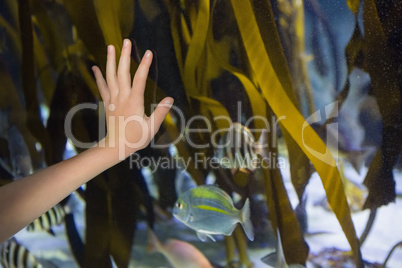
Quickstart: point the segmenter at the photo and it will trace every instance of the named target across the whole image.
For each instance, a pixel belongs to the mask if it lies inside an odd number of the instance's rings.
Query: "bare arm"
[[[121,161],[134,152],[147,146],[157,131],[173,103],[173,98],[164,98],[149,118],[144,113],[144,91],[149,68],[152,61],[152,53],[147,50],[132,82],[130,75],[130,62],[131,44],[130,40],[125,40],[117,72],[116,68],[115,51],[113,46],[108,47],[106,74],[106,82],[97,66],[93,68],[99,90],[105,105],[106,117],[108,132],[106,137],[95,146],[76,156],[30,175],[24,178],[6,185],[0,188],[0,243],[7,239],[36,219],[79,187],[100,173]]]

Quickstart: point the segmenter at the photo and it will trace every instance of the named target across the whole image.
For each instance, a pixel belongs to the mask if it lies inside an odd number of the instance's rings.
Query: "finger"
[[[132,93],[133,97],[137,99],[137,101],[142,99],[143,101],[144,96],[144,92],[146,84],[147,76],[148,76],[149,68],[152,62],[152,52],[149,50],[147,50],[136,72],[134,77],[132,89]]]
[[[130,68],[131,48],[131,44],[130,40],[126,39],[125,39],[123,43],[123,47],[119,62],[118,70],[117,70],[119,89],[122,90],[126,90],[129,92],[131,89],[131,81]]]
[[[102,99],[105,103],[108,103],[110,99],[110,93],[108,87],[104,78],[100,70],[97,66],[93,66],[92,69],[93,70],[96,82],[97,85]]]
[[[115,49],[113,45],[109,45],[108,48],[107,58],[106,71],[106,77],[108,88],[109,88],[111,97],[117,95],[119,90],[118,87],[116,71],[116,66]]]
[[[156,134],[160,127],[160,126],[167,115],[174,101],[173,98],[169,97],[165,98],[159,103],[157,107],[151,115],[149,119],[151,124],[151,138],[153,138],[155,134]]]

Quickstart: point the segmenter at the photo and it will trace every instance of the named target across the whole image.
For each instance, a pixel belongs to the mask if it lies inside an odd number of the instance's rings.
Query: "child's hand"
[[[116,67],[115,48],[111,45],[108,46],[106,73],[106,82],[99,68],[95,66],[93,68],[99,90],[105,106],[107,129],[107,135],[104,141],[106,143],[99,145],[117,149],[120,161],[138,150],[145,148],[158,130],[173,103],[173,99],[168,97],[162,100],[149,118],[144,113],[144,92],[149,69],[152,62],[152,52],[148,50],[145,54],[137,70],[132,83],[130,72],[130,65],[131,43],[127,38],[124,41],[118,68],[116,73]]]

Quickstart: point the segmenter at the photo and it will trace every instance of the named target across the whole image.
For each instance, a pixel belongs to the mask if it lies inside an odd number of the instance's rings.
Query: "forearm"
[[[0,243],[5,240],[40,216],[83,184],[110,167],[119,162],[116,148],[111,148],[95,146],[69,159],[39,171],[24,178],[4,186],[0,188]]]

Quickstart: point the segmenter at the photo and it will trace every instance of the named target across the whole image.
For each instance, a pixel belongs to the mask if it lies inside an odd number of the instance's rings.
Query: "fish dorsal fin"
[[[232,199],[227,192],[223,190],[217,186],[213,185],[204,185],[200,186],[200,187],[208,189],[213,191],[217,193],[218,194],[219,194],[226,199],[230,200],[231,202],[232,200]]]

